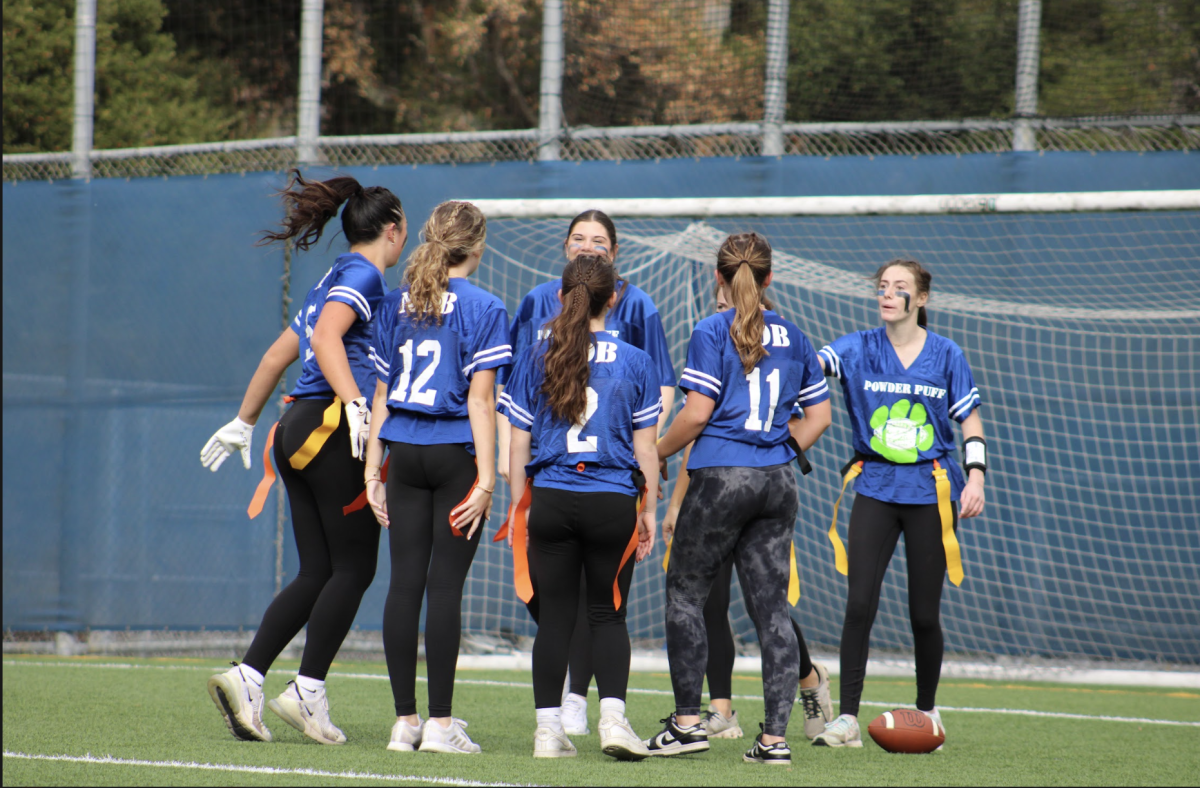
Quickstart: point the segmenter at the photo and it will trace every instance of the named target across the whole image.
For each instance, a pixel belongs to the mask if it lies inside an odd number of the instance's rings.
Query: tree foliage
[[[537,125],[540,81],[542,0],[324,0],[321,134],[345,135],[529,128]],[[95,147],[105,148],[288,135],[296,132],[301,0],[98,0]],[[795,121],[868,121],[1013,116],[1018,0],[789,0],[787,119]],[[767,0],[565,0],[563,117],[568,126],[710,123],[762,118]],[[1049,0],[1043,4],[1038,114],[1049,116],[1172,114],[1200,111],[1200,3],[1190,0]],[[4,151],[67,150],[71,141],[74,1],[70,0],[4,0]]]
[[[99,0],[97,8],[94,143],[95,148],[119,148],[223,139],[234,125],[234,117],[220,99],[221,69],[218,63],[178,58],[172,37],[160,31],[165,11],[160,0]],[[70,0],[4,0],[3,97],[4,152],[68,150],[72,139],[75,3]]]

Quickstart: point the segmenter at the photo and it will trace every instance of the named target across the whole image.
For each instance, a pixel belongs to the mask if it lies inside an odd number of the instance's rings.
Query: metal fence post
[[[766,66],[764,92],[764,111],[762,145],[761,153],[765,156],[781,156],[784,152],[782,125],[785,118],[787,72],[789,0],[769,0],[766,36]]]
[[[560,144],[559,137],[562,121],[561,99],[562,93],[564,49],[563,36],[563,11],[562,0],[544,0],[543,39],[541,70],[538,141],[538,160],[543,161],[556,161],[560,159]]]
[[[1036,136],[1029,120],[1038,114],[1038,93],[1037,89],[1040,55],[1040,30],[1041,0],[1020,0],[1018,15],[1018,29],[1015,104],[1016,123],[1013,136],[1013,151],[1033,151],[1037,148]]]
[[[93,146],[96,31],[96,0],[77,0],[75,22],[74,101],[72,160],[72,175],[76,178],[89,179],[91,175],[91,154]]]
[[[297,160],[302,165],[318,164],[318,140],[320,121],[320,83],[322,63],[323,16],[323,0],[303,0],[301,18],[297,143]]]

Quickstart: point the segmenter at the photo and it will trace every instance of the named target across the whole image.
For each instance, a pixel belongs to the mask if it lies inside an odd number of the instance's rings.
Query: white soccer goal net
[[[884,261],[903,255],[921,260],[934,274],[928,324],[963,347],[979,386],[990,457],[985,514],[960,526],[966,578],[960,589],[947,585],[942,610],[948,652],[1194,662],[1200,654],[1200,451],[1200,191],[816,198],[476,201],[489,217],[489,250],[478,283],[503,297],[511,313],[526,291],[562,273],[562,244],[570,217],[587,208],[605,209],[617,221],[620,273],[652,295],[660,310],[678,374],[693,324],[711,311],[715,251],[727,234],[754,229],[773,244],[775,279],[770,291],[779,312],[800,325],[817,348],[841,335],[879,325],[869,275]],[[827,531],[840,482],[838,469],[852,454],[841,392],[834,390],[834,423],[810,454],[814,472],[800,479],[801,510],[795,534],[803,597],[795,610],[813,650],[835,650],[840,636],[846,579],[835,572]],[[529,634],[534,627],[512,590],[509,554],[497,545],[480,550],[468,584],[463,623],[467,630]],[[872,639],[873,648],[910,649],[905,562],[901,545],[888,573]],[[662,545],[635,573],[629,619],[632,637],[660,638],[663,631]],[[730,619],[739,638],[755,639],[740,593],[735,587]],[[849,506],[843,502],[840,530],[845,534]]]

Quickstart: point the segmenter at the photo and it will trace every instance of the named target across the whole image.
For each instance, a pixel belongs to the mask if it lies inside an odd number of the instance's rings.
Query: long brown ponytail
[[[730,235],[721,246],[717,256],[717,270],[729,287],[730,304],[737,312],[729,331],[747,375],[768,353],[761,342],[765,323],[760,306],[763,302],[764,283],[771,270],[772,249],[766,239],[754,232]]]
[[[870,279],[877,289],[885,272],[892,267],[902,267],[912,274],[916,291],[913,295],[929,294],[931,290],[932,274],[913,258],[896,258],[882,265]],[[921,327],[927,327],[927,315],[925,306],[918,308],[917,325]]]
[[[410,258],[404,274],[404,281],[409,288],[405,311],[418,323],[435,322],[440,325],[442,317],[443,298],[449,284],[449,268],[462,263],[482,248],[486,240],[486,219],[477,207],[467,202],[449,201],[436,206],[421,232],[422,241]]]
[[[258,244],[262,245],[296,238],[295,247],[305,251],[319,240],[328,221],[337,215],[342,203],[347,203],[342,215],[342,232],[350,244],[369,243],[377,239],[389,223],[395,222],[400,227],[404,222],[404,214],[400,200],[388,189],[380,186],[364,187],[352,176],[338,176],[325,181],[311,181],[304,178],[298,169],[291,169],[288,184],[276,192],[282,198],[287,210],[281,231],[265,231]]]
[[[547,325],[550,331],[549,346],[543,358],[544,376],[541,390],[546,395],[553,417],[572,423],[580,423],[586,414],[589,371],[588,356],[592,338],[589,328],[589,319],[601,315],[615,288],[615,271],[606,256],[594,254],[582,254],[566,264],[562,278],[563,310]]]

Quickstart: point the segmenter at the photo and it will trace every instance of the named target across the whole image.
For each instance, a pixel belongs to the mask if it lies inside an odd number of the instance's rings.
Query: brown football
[[[910,709],[895,709],[883,713],[869,724],[868,732],[873,740],[886,751],[893,753],[930,753],[945,742],[945,732],[935,721],[921,711]]]

